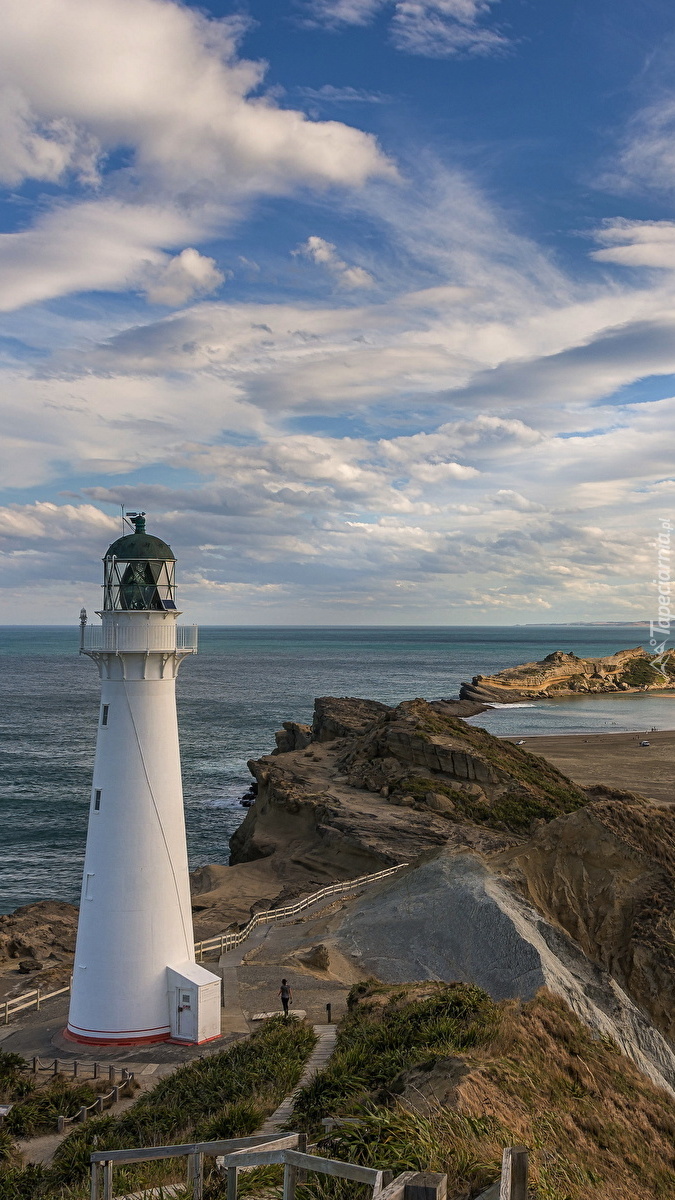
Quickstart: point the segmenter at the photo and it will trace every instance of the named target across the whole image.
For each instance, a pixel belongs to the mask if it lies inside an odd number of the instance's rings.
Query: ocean
[[[391,704],[419,696],[429,699],[456,696],[462,680],[542,657],[558,648],[591,657],[646,643],[647,629],[636,627],[564,626],[494,627],[202,627],[199,655],[184,662],[177,680],[190,867],[228,860],[228,838],[246,814],[238,801],[250,781],[246,760],[269,752],[283,720],[310,722],[315,695],[362,696]],[[78,900],[84,850],[98,715],[99,678],[93,662],[79,655],[77,627],[0,627],[0,913],[39,899]],[[675,693],[652,693],[570,699],[494,710],[472,719],[497,734],[640,730],[675,727]]]

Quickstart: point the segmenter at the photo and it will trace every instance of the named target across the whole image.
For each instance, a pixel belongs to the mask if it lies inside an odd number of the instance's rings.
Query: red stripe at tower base
[[[143,1036],[123,1033],[118,1036],[107,1036],[102,1033],[96,1036],[86,1036],[82,1034],[73,1032],[67,1028],[63,1030],[62,1036],[69,1041],[82,1044],[108,1046],[112,1045],[127,1046],[142,1045],[168,1041],[171,1037],[171,1031],[155,1033],[148,1036]]]

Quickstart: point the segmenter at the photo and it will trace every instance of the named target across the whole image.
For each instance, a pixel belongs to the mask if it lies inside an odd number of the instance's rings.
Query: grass
[[[460,719],[436,713],[423,700],[406,704],[406,717],[416,725],[416,733],[424,740],[438,736],[455,740],[456,747],[483,760],[504,776],[504,791],[488,804],[445,784],[439,776],[424,779],[413,773],[397,784],[397,791],[421,797],[428,791],[444,792],[452,799],[456,807],[458,819],[467,818],[476,823],[510,830],[517,833],[528,832],[533,819],[550,820],[586,805],[589,799],[578,786],[545,760],[509,742],[497,738],[479,727],[470,725]]]
[[[523,1142],[531,1151],[532,1200],[672,1200],[675,1195],[675,1115],[672,1098],[652,1085],[619,1051],[610,1039],[596,1036],[573,1015],[563,1001],[543,991],[530,1003],[493,1002],[479,989],[467,985],[413,984],[397,988],[360,985],[338,1035],[337,1050],[327,1067],[299,1096],[296,1112],[313,1131],[322,1116],[357,1115],[363,1124],[339,1127],[320,1142],[323,1154],[392,1170],[427,1169],[448,1173],[448,1196],[474,1196],[499,1176],[502,1146]],[[311,1177],[298,1200],[341,1200],[344,1188]],[[441,1104],[433,1097],[453,1070],[454,1100]]]
[[[298,1096],[293,1114],[294,1128],[317,1130],[322,1117],[350,1112],[355,1103],[385,1098],[395,1086],[395,1082],[404,1070],[435,1057],[451,1054],[489,1039],[493,1031],[496,1009],[482,989],[468,985],[439,986],[419,999],[404,990],[399,995],[381,984],[356,984],[349,996],[350,1012],[341,1023],[331,1061]]]
[[[14,1105],[4,1121],[3,1132],[11,1138],[29,1138],[56,1130],[58,1115],[73,1117],[82,1105],[92,1105],[100,1093],[109,1091],[110,1085],[101,1081],[94,1083],[76,1080],[60,1075],[40,1078],[29,1072],[28,1063],[19,1055],[0,1052],[0,1103]],[[0,1164],[5,1157],[0,1146]]]
[[[94,1149],[119,1149],[124,1147],[166,1145],[249,1135],[296,1085],[316,1040],[312,1029],[294,1020],[270,1019],[249,1039],[243,1040],[223,1051],[185,1064],[147,1093],[120,1117],[96,1116],[77,1128],[59,1146],[51,1167],[16,1169],[9,1164],[0,1170],[0,1200],[64,1200],[87,1195],[90,1155]],[[186,1177],[184,1158],[115,1169],[115,1191],[119,1193]]]

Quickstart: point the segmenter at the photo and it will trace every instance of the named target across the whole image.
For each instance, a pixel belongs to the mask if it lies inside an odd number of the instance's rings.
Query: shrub
[[[647,659],[640,657],[636,657],[627,663],[620,677],[620,682],[625,683],[632,687],[638,687],[652,685],[660,681],[663,682],[663,678],[651,665]]]
[[[286,1020],[279,1017],[268,1021],[249,1039],[243,1040],[218,1053],[183,1065],[143,1096],[120,1118],[101,1117],[90,1120],[67,1137],[57,1150],[52,1167],[52,1184],[75,1184],[85,1179],[89,1169],[89,1156],[93,1149],[116,1149],[134,1146],[148,1146],[249,1135],[296,1085],[316,1040],[313,1030],[294,1019]],[[160,1182],[177,1170],[184,1171],[184,1162],[166,1160],[156,1164],[145,1164],[118,1171],[119,1191],[132,1191],[146,1183]]]

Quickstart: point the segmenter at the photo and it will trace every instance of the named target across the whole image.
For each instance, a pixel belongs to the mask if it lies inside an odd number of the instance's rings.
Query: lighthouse
[[[135,531],[114,541],[105,554],[101,626],[88,626],[81,617],[81,652],[96,661],[102,686],[67,1037],[84,1043],[125,1045],[168,1040],[194,1044],[220,1036],[220,979],[195,962],[175,691],[176,674],[184,658],[197,652],[197,627],[177,625],[174,554],[164,541],[145,532],[145,514],[134,515]]]

